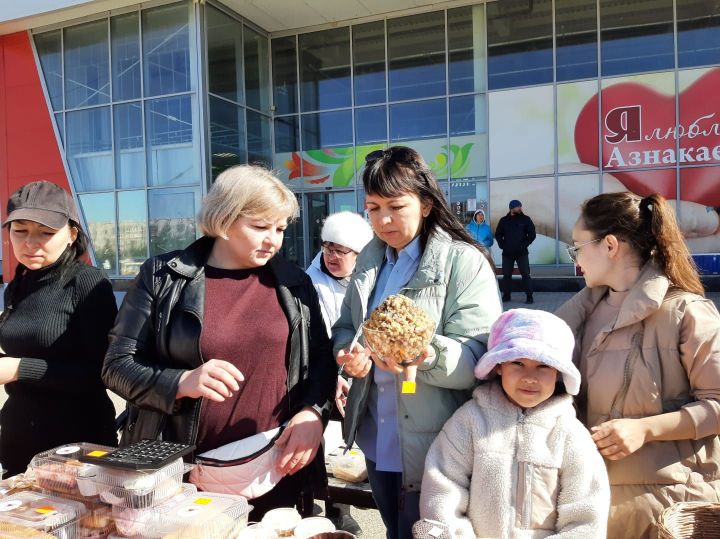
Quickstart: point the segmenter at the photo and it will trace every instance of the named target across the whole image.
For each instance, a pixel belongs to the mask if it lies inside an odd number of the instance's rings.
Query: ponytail
[[[644,263],[651,259],[658,265],[674,286],[699,295],[704,295],[704,289],[695,266],[678,225],[673,208],[660,194],[653,194],[643,198],[631,192],[615,192],[600,194],[584,202],[581,213],[586,229],[599,238],[612,234],[626,242],[638,253]]]
[[[657,263],[674,286],[699,295],[704,295],[704,288],[701,282],[696,268],[678,225],[674,211],[668,202],[659,194],[652,194],[639,201],[639,212],[641,221],[647,228],[649,237],[653,239],[653,244],[649,256]]]

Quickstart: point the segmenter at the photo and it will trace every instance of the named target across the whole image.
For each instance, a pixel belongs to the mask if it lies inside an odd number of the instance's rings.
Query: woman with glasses
[[[612,497],[608,538],[648,538],[657,536],[656,522],[663,510],[678,501],[720,501],[720,316],[714,304],[704,297],[704,290],[670,206],[661,195],[640,196],[627,192],[601,194],[586,201],[572,233],[573,246],[568,249],[569,256],[582,269],[587,287],[559,309],[557,314],[569,324],[576,336],[575,361],[579,365],[583,382],[579,397],[580,419],[586,424],[608,467]]]
[[[419,154],[408,147],[394,147],[367,155],[363,178],[366,208],[376,237],[366,247],[359,256],[338,321],[333,327],[333,344],[338,362],[354,380],[346,403],[345,436],[349,447],[355,440],[364,452],[373,496],[386,526],[388,538],[410,538],[413,523],[419,519],[419,493],[427,450],[445,422],[469,397],[474,384],[473,367],[486,349],[489,328],[501,312],[497,282],[484,248],[476,243],[453,214],[432,172]],[[408,365],[400,362],[408,358],[377,357],[359,344],[352,345],[363,321],[390,294],[404,294],[416,302],[437,324],[436,333],[427,349]],[[409,366],[417,367],[416,393],[402,393],[403,370]]]
[[[310,277],[317,292],[324,321],[330,336],[333,323],[339,318],[341,306],[359,253],[372,238],[373,234],[369,224],[358,214],[346,211],[332,214],[325,219],[321,232],[322,245],[321,250],[306,271]],[[351,515],[349,506],[344,504],[332,504],[328,501],[326,505],[326,514],[333,517],[337,528],[358,535],[363,531]],[[335,397],[336,407],[340,415],[344,416],[344,405],[350,386],[346,379],[338,375]]]
[[[333,323],[340,317],[340,308],[347,289],[350,276],[355,266],[358,254],[372,238],[372,230],[366,221],[358,214],[350,212],[339,212],[330,215],[326,218],[321,231],[321,238],[322,242],[321,251],[313,260],[307,271],[319,296],[322,313],[329,334]]]

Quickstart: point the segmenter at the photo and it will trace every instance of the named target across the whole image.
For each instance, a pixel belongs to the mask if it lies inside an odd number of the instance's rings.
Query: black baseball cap
[[[48,181],[43,180],[29,183],[13,193],[8,200],[7,209],[7,217],[4,226],[15,220],[26,220],[36,222],[53,229],[57,230],[65,226],[69,220],[79,223],[77,211],[74,201],[69,193],[57,185]]]

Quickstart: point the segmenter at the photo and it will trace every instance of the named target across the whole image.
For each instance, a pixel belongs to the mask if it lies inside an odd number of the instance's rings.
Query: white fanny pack
[[[191,472],[189,481],[202,490],[211,492],[240,495],[248,499],[256,498],[270,491],[282,479],[282,474],[275,469],[281,451],[274,445],[284,429],[283,426],[236,441],[197,455],[195,461],[197,465]]]

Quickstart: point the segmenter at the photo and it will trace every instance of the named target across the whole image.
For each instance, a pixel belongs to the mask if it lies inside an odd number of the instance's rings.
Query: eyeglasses
[[[568,247],[566,249],[569,256],[573,263],[577,264],[577,254],[580,248],[586,245],[596,242],[600,241],[604,238],[598,238],[588,241],[576,246]]]
[[[354,251],[350,249],[344,250],[333,247],[323,244],[321,248],[323,254],[329,256],[333,256],[340,257],[345,256]]]

